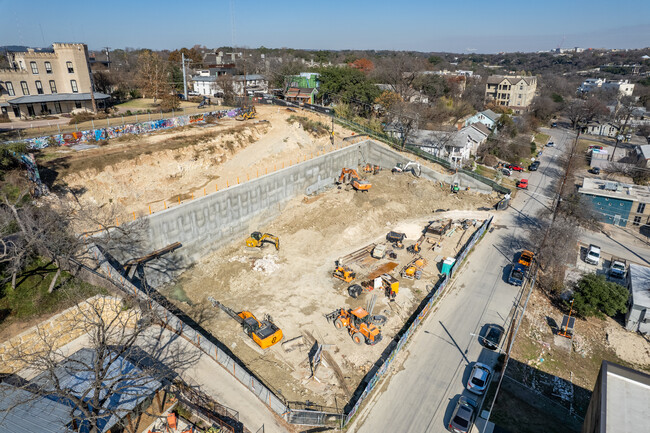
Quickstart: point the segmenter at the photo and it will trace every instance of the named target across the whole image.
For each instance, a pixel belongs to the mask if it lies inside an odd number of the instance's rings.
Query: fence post
[[[61,125],[57,123],[57,126],[59,134],[61,134],[60,126]]]
[[[161,108],[160,114],[160,118],[162,121],[163,117],[163,113]]]
[[[92,129],[95,129],[94,120],[95,119],[91,119]]]
[[[124,118],[124,117],[125,116],[121,115],[123,126],[125,125]]]

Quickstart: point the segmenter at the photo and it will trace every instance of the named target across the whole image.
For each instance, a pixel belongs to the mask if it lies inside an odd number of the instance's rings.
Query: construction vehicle
[[[362,179],[359,175],[356,170],[347,168],[343,168],[339,177],[338,184],[347,183],[351,184],[354,189],[358,191],[368,191],[372,185],[368,182]]]
[[[350,268],[346,266],[337,264],[335,269],[332,274],[333,277],[339,279],[348,283],[353,281],[356,277],[356,273]]]
[[[411,161],[405,164],[399,163],[395,164],[397,165],[392,169],[392,173],[398,173],[411,172],[415,177],[420,177],[421,173],[421,168],[420,164],[414,161]]]
[[[395,298],[399,291],[399,281],[390,274],[382,274],[382,275],[372,280],[366,281],[359,284],[355,284],[348,287],[348,293],[352,298],[356,298],[365,291],[369,292],[375,290],[384,290],[386,296],[391,300]]]
[[[334,323],[334,326],[339,329],[347,328],[348,332],[356,344],[361,344],[362,341],[369,345],[374,345],[382,340],[382,335],[380,329],[373,323],[371,314],[362,307],[358,307],[354,309],[346,309],[342,308],[334,311],[326,316],[327,320]]]
[[[282,330],[275,325],[269,315],[265,315],[264,320],[260,321],[249,311],[243,311],[238,313],[222,304],[218,301],[211,297],[207,297],[213,306],[221,309],[242,325],[243,330],[252,338],[255,343],[259,345],[262,349],[266,349],[281,341],[283,337]]]
[[[271,243],[275,245],[276,250],[279,250],[280,246],[279,239],[278,237],[268,233],[263,233],[256,231],[251,234],[251,236],[247,238],[245,242],[247,247],[255,247],[262,248],[264,243]]]
[[[454,182],[451,187],[451,192],[456,194],[458,193],[460,189],[459,184],[458,182]]]
[[[373,165],[369,163],[363,167],[363,171],[367,173],[371,173],[374,175],[378,174],[381,170],[381,167],[378,165]]]
[[[377,244],[373,249],[371,253],[371,257],[378,259],[382,259],[386,256],[387,248],[386,244]]]
[[[426,259],[422,258],[421,256],[417,256],[403,268],[399,275],[404,278],[413,280],[414,279],[419,280],[421,278],[422,270],[427,263]]]
[[[240,113],[235,117],[235,119],[241,121],[255,118],[256,116],[256,111],[255,106],[249,106],[247,107],[245,106],[240,109]]]
[[[529,267],[532,263],[534,257],[534,253],[530,251],[526,250],[523,250],[520,255],[518,262],[520,264],[524,266]]]
[[[123,265],[124,269],[124,273],[128,278],[132,278],[136,272],[143,274],[144,272],[143,268],[146,263],[150,261],[154,260],[166,254],[174,251],[182,246],[181,242],[176,242],[172,244],[141,257],[129,260]]]
[[[387,241],[391,242],[393,247],[399,249],[403,249],[404,247],[403,241],[406,237],[406,235],[407,234],[398,232],[390,231],[387,235],[386,237]]]
[[[424,242],[426,238],[425,234],[423,234],[415,243],[407,248],[407,252],[414,254],[416,254],[420,253],[422,249],[422,245]]]

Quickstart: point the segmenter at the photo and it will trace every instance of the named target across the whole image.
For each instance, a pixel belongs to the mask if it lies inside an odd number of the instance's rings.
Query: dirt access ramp
[[[177,281],[162,290],[169,298],[176,298],[176,304],[222,341],[257,374],[289,400],[310,401],[329,406],[349,399],[343,388],[354,389],[437,279],[440,271],[439,263],[445,256],[454,256],[473,229],[458,229],[440,239],[440,247],[431,252],[431,243],[425,244],[427,264],[420,281],[399,278],[400,269],[415,256],[398,249],[397,266],[392,274],[400,279],[400,290],[395,302],[390,302],[379,292],[374,314],[383,314],[389,319],[382,328],[383,340],[375,346],[355,345],[347,333],[336,329],[323,316],[339,308],[365,306],[370,296],[366,294],[355,300],[347,295],[347,284],[331,277],[335,260],[370,244],[384,242],[387,231],[396,230],[407,234],[406,246],[418,240],[427,222],[438,218],[437,209],[455,209],[459,216],[463,212],[478,216],[477,209],[494,206],[499,197],[471,192],[452,194],[447,186],[414,177],[410,174],[392,174],[386,169],[377,175],[366,177],[373,187],[367,193],[356,192],[348,187],[335,188],[316,196],[293,198],[279,217],[266,227],[249,227],[250,231],[257,230],[274,234],[280,238],[280,252],[272,246],[252,253],[246,250],[242,239],[205,257]],[[310,377],[308,354],[312,340],[306,337],[305,344],[287,353],[279,344],[262,353],[243,333],[239,325],[226,314],[213,309],[207,299],[209,295],[237,311],[249,310],[259,317],[269,314],[283,331],[286,341],[298,337],[312,336],[321,343],[330,344],[329,353],[337,365],[319,370],[316,379]],[[362,281],[387,260],[371,261],[354,265],[358,275],[357,281]],[[342,371],[337,378],[336,367]],[[341,387],[341,375],[345,386]]]
[[[114,204],[127,219],[131,219],[134,212],[138,216],[162,210],[167,206],[212,192],[283,167],[331,148],[328,134],[316,136],[302,128],[299,123],[287,121],[291,115],[302,116],[329,126],[329,118],[309,112],[290,112],[283,108],[259,106],[256,119],[240,121],[229,118],[219,119],[216,124],[192,125],[139,136],[135,135],[109,141],[98,148],[77,151],[67,148],[48,149],[39,161],[47,181],[73,192],[81,204],[95,207]],[[338,141],[351,133],[336,125],[336,136]]]

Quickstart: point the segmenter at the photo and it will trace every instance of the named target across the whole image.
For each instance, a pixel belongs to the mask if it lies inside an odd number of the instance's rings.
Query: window
[[[41,103],[41,114],[49,114],[49,110],[47,104],[48,103]]]
[[[26,107],[28,111],[28,115],[31,116],[35,116],[35,113],[34,108],[32,104],[27,104]]]
[[[78,93],[78,89],[76,80],[72,80],[70,81],[72,90],[73,93]]]
[[[54,105],[55,111],[58,115],[59,114],[62,112],[60,102],[55,102]]]
[[[38,74],[38,70],[36,62],[32,61],[33,62],[30,62],[32,74]]]
[[[47,74],[51,74],[52,72],[52,67],[50,62],[45,62],[45,69]]]
[[[641,217],[639,216],[635,216],[633,221],[633,225],[635,226],[639,226],[641,221]]]
[[[74,69],[72,63],[73,62],[68,61],[67,63],[66,61],[66,66],[68,70],[69,73],[74,73]]]
[[[644,203],[640,203],[638,204],[637,213],[644,213],[645,208],[646,204]]]
[[[15,105],[11,108],[13,108],[14,115],[16,118],[20,118],[21,116],[20,110],[18,106]]]
[[[57,92],[57,90],[56,85],[54,80],[50,80],[49,82],[50,88],[52,94],[56,94]]]
[[[8,82],[10,81],[4,83],[9,96],[15,96],[15,93],[12,82]]]
[[[41,81],[36,81],[35,83],[38,95],[39,94],[43,94],[43,87]]]
[[[79,109],[82,108],[81,103],[80,101],[75,101],[75,108]]]
[[[28,87],[27,82],[23,81],[21,81],[21,86],[23,95],[30,95]]]

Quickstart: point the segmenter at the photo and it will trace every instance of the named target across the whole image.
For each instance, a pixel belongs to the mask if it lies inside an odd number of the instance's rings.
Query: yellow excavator
[[[261,248],[264,243],[271,243],[275,245],[276,250],[279,250],[280,246],[279,238],[278,237],[268,233],[263,233],[256,231],[251,234],[251,236],[246,239],[246,247],[256,247]]]
[[[250,311],[243,311],[238,313],[222,304],[218,301],[211,297],[207,299],[216,307],[221,309],[242,325],[243,329],[253,340],[257,344],[263,349],[267,349],[280,341],[283,337],[282,330],[273,323],[271,317],[266,315],[263,321],[259,321]]]

